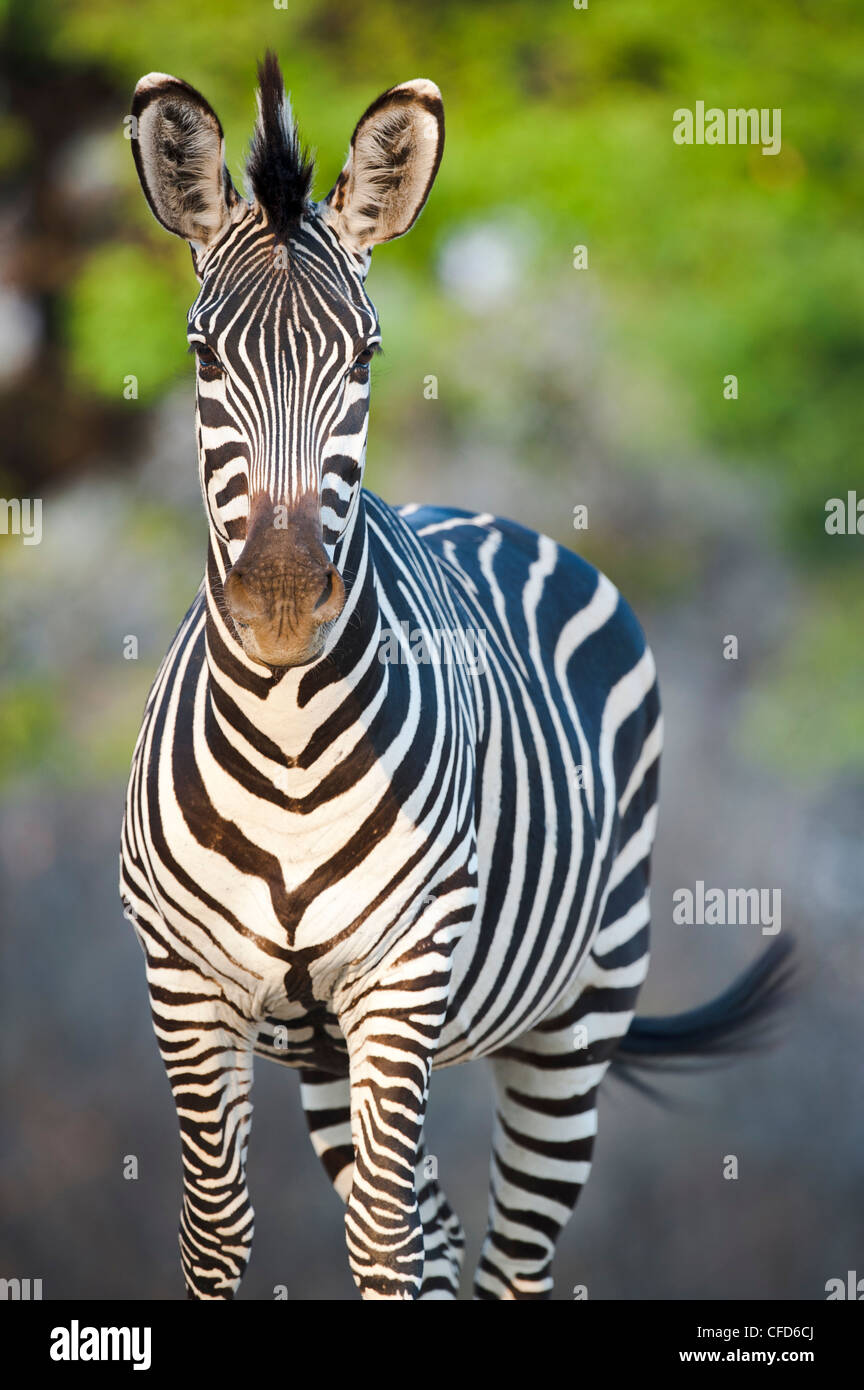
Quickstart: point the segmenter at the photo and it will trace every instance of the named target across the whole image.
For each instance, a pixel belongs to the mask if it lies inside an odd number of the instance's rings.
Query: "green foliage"
[[[859,571],[853,571],[842,582],[822,583],[807,601],[789,639],[748,698],[739,733],[741,753],[799,779],[813,782],[828,775],[849,774],[863,767],[862,734],[864,727],[864,686],[861,679],[861,604]]]
[[[0,785],[22,773],[30,767],[51,762],[53,754],[59,749],[62,718],[59,694],[38,678],[29,678],[7,684],[0,691]]]
[[[170,263],[145,255],[135,246],[109,243],[91,256],[72,286],[67,302],[66,335],[81,385],[113,399],[122,399],[125,377],[133,374],[137,379],[139,400],[156,396],[187,367],[184,327],[185,309],[183,285]]]
[[[286,10],[222,0],[151,0],[136,6],[134,21],[110,0],[71,0],[46,33],[52,57],[66,63],[98,63],[128,87],[150,67],[179,72],[204,90],[224,119],[231,167],[237,180],[253,116],[254,59],[270,44],[280,51],[303,129],[319,147],[319,195],[330,187],[358,114],[379,89],[419,72],[435,77],[444,91],[448,120],[448,150],[431,204],[410,238],[379,253],[373,286],[398,283],[415,310],[415,342],[440,290],[431,273],[443,240],[467,221],[519,207],[537,222],[537,261],[524,272],[554,281],[571,277],[569,247],[583,240],[590,248],[592,278],[610,304],[609,348],[662,377],[671,415],[691,422],[699,446],[780,475],[791,536],[818,556],[825,539],[808,522],[825,491],[841,493],[856,477],[857,390],[864,364],[860,254],[864,146],[852,118],[864,75],[855,4],[832,4],[829,23],[818,4],[762,0],[743,11],[718,0],[693,8],[688,0],[631,0],[583,11],[521,0],[425,5],[386,0],[361,8],[342,0],[293,0]],[[70,342],[82,378],[97,391],[115,392],[117,361],[140,362],[142,394],[160,391],[180,369],[182,323],[176,320],[195,289],[187,264],[142,211],[139,198],[133,217],[164,260],[112,246],[91,261],[71,292]],[[784,148],[775,158],[750,147],[679,147],[671,139],[672,112],[699,99],[721,106],[782,108]],[[414,381],[415,362],[401,353],[391,366],[395,391]],[[459,410],[476,410],[481,392],[465,380]],[[739,400],[724,401],[721,383],[728,372],[739,376]],[[130,208],[135,194],[131,158],[126,175]]]
[[[616,469],[718,466],[750,476],[779,501],[789,555],[823,577],[819,607],[748,715],[748,747],[779,758],[794,743],[815,671],[839,670],[835,712],[812,734],[824,767],[850,742],[860,715],[853,654],[860,552],[855,540],[825,537],[824,502],[862,484],[859,444],[864,305],[860,247],[864,192],[864,142],[856,120],[864,79],[859,0],[755,0],[744,8],[721,0],[618,0],[576,12],[568,0],[437,0],[433,6],[413,0],[289,0],[287,9],[222,0],[143,0],[131,10],[111,0],[24,0],[14,8],[23,48],[63,69],[98,72],[121,94],[152,68],[177,73],[201,89],[223,118],[230,169],[238,185],[254,114],[255,61],[269,45],[280,54],[302,131],[317,150],[316,196],[326,194],[341,165],[355,120],[380,89],[421,74],[441,85],[447,114],[447,149],[433,196],[412,235],[377,251],[369,284],[384,330],[385,357],[375,365],[369,482],[383,489],[411,437],[456,450],[472,430],[544,479],[573,467],[573,451],[590,433],[595,371],[616,403]],[[115,138],[123,144],[123,170],[105,240],[77,272],[65,298],[65,337],[81,388],[117,400],[126,374],[137,375],[142,402],[155,401],[186,368],[183,319],[196,290],[188,250],[154,223],[141,197],[122,127],[126,99],[118,95]],[[438,270],[447,241],[471,226],[518,224],[527,231],[521,282],[510,301],[478,316],[444,290]],[[705,105],[782,109],[782,152],[772,158],[755,147],[681,147],[672,141],[673,112]],[[648,534],[631,553],[630,567],[657,596],[688,587],[696,551],[687,537],[672,553]],[[0,127],[0,168],[21,161],[23,135],[11,120]],[[419,383],[431,372],[443,382],[439,400],[424,411]],[[589,270],[572,269],[572,246],[589,247]],[[739,378],[738,400],[722,397],[727,374]],[[788,715],[772,720],[788,687]]]
[[[27,129],[23,122],[7,113],[0,117],[0,173],[5,175],[19,168],[32,153]]]

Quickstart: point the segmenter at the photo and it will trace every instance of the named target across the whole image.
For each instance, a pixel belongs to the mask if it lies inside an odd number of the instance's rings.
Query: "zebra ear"
[[[412,226],[423,207],[440,164],[444,141],[444,114],[440,91],[432,81],[417,79],[387,90],[372,103],[357,124],[344,168],[321,208],[323,216],[345,245],[355,252],[367,252],[375,245],[403,235]]]
[[[194,251],[204,248],[223,230],[239,197],[230,179],[224,157],[224,139],[221,124],[206,100],[190,85],[166,74],[152,73],[142,78],[135,89],[132,105],[132,148],[141,185],[154,215],[167,230],[189,241]]]

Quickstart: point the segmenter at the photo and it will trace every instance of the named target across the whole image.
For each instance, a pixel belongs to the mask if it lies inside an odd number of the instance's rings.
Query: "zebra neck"
[[[222,585],[230,563],[225,546],[210,539],[204,588],[206,607],[206,656],[210,703],[225,714],[229,708],[258,732],[272,739],[284,751],[294,750],[349,699],[353,688],[363,679],[367,699],[369,692],[369,649],[378,647],[381,626],[377,579],[372,559],[364,496],[361,492],[350,522],[333,555],[346,587],[346,604],[327,641],[324,655],[308,666],[272,671],[246,656],[227,615]]]

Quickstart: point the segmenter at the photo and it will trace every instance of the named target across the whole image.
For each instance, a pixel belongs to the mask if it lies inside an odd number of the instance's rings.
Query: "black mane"
[[[268,50],[262,63],[258,64],[260,115],[251,142],[246,165],[246,173],[256,199],[264,209],[279,241],[286,241],[309,202],[314,166],[307,150],[301,146],[296,126],[285,103],[284,82],[276,55]]]

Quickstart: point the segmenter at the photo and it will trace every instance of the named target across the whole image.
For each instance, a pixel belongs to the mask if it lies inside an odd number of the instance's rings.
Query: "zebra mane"
[[[245,171],[252,193],[265,211],[278,241],[287,241],[309,201],[314,165],[308,151],[301,146],[277,57],[269,49],[262,63],[258,65],[259,89],[257,94],[258,118],[251,142]]]

